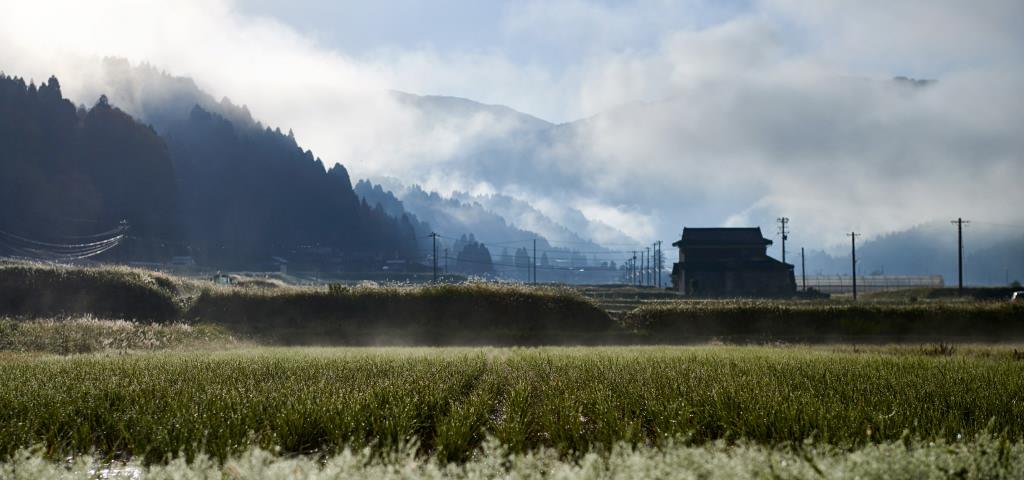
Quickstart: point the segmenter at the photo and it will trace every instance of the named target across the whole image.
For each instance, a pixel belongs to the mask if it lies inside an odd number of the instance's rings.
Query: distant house
[[[763,237],[760,228],[684,228],[681,239],[671,245],[679,248],[679,262],[674,264],[672,276],[674,285],[684,295],[700,297],[781,297],[795,294],[796,286],[792,265],[781,262],[767,255],[767,248],[774,242]]]

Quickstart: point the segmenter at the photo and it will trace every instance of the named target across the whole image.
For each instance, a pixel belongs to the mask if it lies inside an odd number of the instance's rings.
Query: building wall
[[[680,262],[676,288],[685,295],[713,297],[760,297],[789,296],[796,293],[795,277],[792,268],[752,268],[748,269],[723,267],[717,268],[704,266],[696,268],[686,262],[687,258],[704,261],[711,260],[745,258],[754,260],[766,257],[766,253],[755,249],[735,249],[732,253],[724,248],[712,248],[686,249],[680,248]]]
[[[686,295],[715,297],[720,296],[787,296],[795,293],[796,287],[792,271],[783,269],[761,270],[695,270],[684,266],[681,270],[681,278],[680,291]]]

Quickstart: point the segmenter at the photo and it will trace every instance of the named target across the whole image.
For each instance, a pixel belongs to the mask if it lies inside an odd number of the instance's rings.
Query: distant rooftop
[[[713,246],[724,245],[735,246],[740,245],[759,246],[772,245],[772,241],[763,237],[759,227],[745,228],[697,228],[685,227],[680,240],[671,245],[676,246]]]

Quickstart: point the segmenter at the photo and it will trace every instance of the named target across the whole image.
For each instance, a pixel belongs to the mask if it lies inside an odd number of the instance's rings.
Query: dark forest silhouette
[[[133,238],[159,238],[161,242],[128,242],[116,251],[116,255],[141,259],[155,258],[171,253],[168,245],[184,241],[173,165],[166,145],[152,129],[136,122],[130,116],[111,106],[103,96],[92,109],[78,108],[63,98],[58,80],[53,77],[38,87],[19,78],[0,76],[0,230],[43,240],[78,237],[111,228],[124,219],[131,223]]]
[[[418,258],[415,228],[407,217],[391,217],[380,207],[373,208],[354,194],[348,173],[340,164],[327,171],[322,161],[298,146],[292,136],[251,123],[240,128],[222,116],[194,105],[188,117],[167,123],[160,134],[110,104],[104,95],[92,109],[77,108],[62,96],[56,77],[37,87],[19,78],[0,76],[0,230],[38,239],[68,238],[100,231],[127,219],[132,230],[125,244],[108,255],[120,260],[159,261],[174,255],[191,255],[204,265],[249,269],[267,263],[271,256],[289,257],[311,251],[347,260],[351,266],[371,264],[369,258]]]

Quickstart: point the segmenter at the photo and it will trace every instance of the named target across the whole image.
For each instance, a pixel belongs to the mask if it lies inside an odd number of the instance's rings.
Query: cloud
[[[770,225],[777,215],[792,217],[793,243],[814,246],[842,243],[844,232],[855,229],[871,236],[952,215],[1019,222],[1024,190],[1018,187],[1024,149],[1024,31],[1016,23],[1024,14],[1024,2],[995,0],[981,4],[954,0],[848,1],[763,0],[752,2],[514,2],[494,24],[510,43],[538,54],[524,57],[497,47],[443,51],[383,46],[355,58],[272,19],[241,13],[231,0],[52,2],[47,8],[6,0],[0,6],[0,64],[8,73],[42,78],[57,72],[69,96],[87,92],[94,57],[111,55],[152,63],[177,75],[191,76],[207,91],[248,105],[257,119],[295,131],[297,139],[327,161],[343,163],[356,176],[392,176],[442,190],[506,192],[544,206],[568,205],[637,237],[672,239],[684,225]],[[517,119],[489,111],[437,114],[396,100],[389,90],[455,95],[504,104],[557,121],[588,118],[538,134]],[[938,82],[923,88],[892,82],[892,75],[933,76]]]
[[[906,0],[895,2],[876,0],[837,0],[826,2],[807,0],[766,0],[761,7],[775,18],[782,18],[803,36],[809,53],[820,60],[879,72],[899,68],[907,75],[934,76],[966,69],[1010,63],[1020,66],[1024,33],[1018,20],[1024,16],[1024,3],[1014,0],[993,0],[982,2],[963,2],[959,0]]]
[[[523,86],[549,84],[543,72],[518,67],[500,58],[482,54],[459,53],[443,54],[430,51],[381,51],[368,58],[357,59],[329,49],[272,19],[240,14],[229,0],[185,0],[174,2],[105,0],[96,2],[58,1],[44,9],[24,2],[4,2],[0,19],[0,62],[9,73],[42,79],[57,73],[68,96],[87,105],[96,100],[83,94],[96,91],[96,83],[103,80],[97,70],[100,56],[119,56],[136,63],[149,62],[174,74],[194,77],[200,87],[217,97],[226,96],[249,106],[255,117],[267,123],[293,129],[300,143],[309,147],[330,163],[343,163],[356,175],[402,175],[411,172],[427,177],[420,165],[440,170],[455,153],[487,136],[501,135],[506,126],[483,115],[447,119],[426,118],[420,111],[399,104],[388,91],[396,89],[445,93],[460,91],[513,98],[531,90]]]
[[[861,77],[838,73],[812,55],[794,52],[781,43],[782,35],[760,16],[697,32],[670,36],[657,54],[606,64],[600,75],[587,76],[596,84],[589,92],[660,89],[666,100],[623,109],[588,122],[582,144],[601,177],[616,178],[627,176],[643,188],[609,189],[599,198],[632,206],[633,210],[652,207],[661,223],[655,230],[667,233],[686,224],[769,225],[781,214],[794,218],[795,240],[813,245],[840,243],[844,231],[863,230],[870,237],[946,216],[973,215],[982,218],[1023,217],[1010,206],[1024,201],[1024,195],[1005,174],[1020,166],[1024,135],[1020,69],[987,65],[946,73],[938,82],[924,88],[903,85],[884,77]],[[662,72],[650,85],[637,85],[636,70]]]

